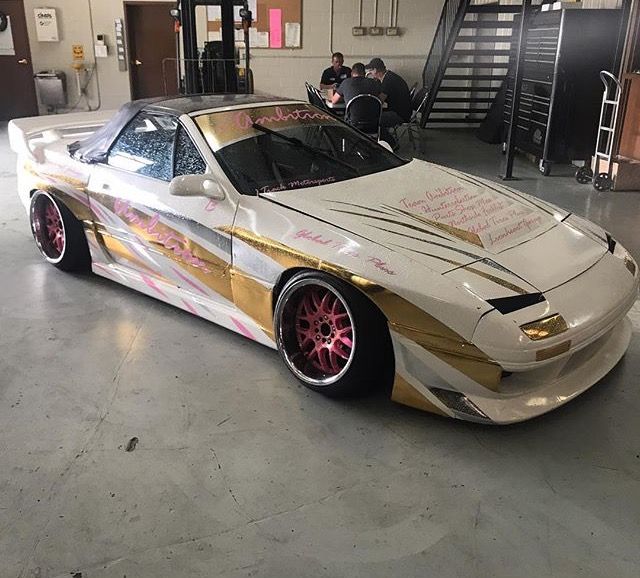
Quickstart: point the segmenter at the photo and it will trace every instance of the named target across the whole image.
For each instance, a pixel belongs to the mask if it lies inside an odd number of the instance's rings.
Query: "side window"
[[[110,150],[108,160],[109,165],[143,175],[167,181],[172,179],[173,151],[174,141],[178,124],[176,119],[171,116],[141,112],[127,125]]]
[[[175,152],[174,157],[174,176],[178,176],[194,174],[205,174],[207,171],[207,166],[205,162],[191,139],[183,127],[179,126],[177,135]]]

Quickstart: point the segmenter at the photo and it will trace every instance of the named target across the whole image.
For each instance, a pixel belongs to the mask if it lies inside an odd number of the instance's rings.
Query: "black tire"
[[[361,293],[345,282],[325,274],[307,271],[297,274],[287,283],[278,296],[274,317],[274,327],[277,346],[285,365],[304,386],[332,397],[343,397],[363,394],[391,384],[394,373],[394,359],[391,341],[386,320],[377,308]]]
[[[592,182],[593,178],[593,172],[590,167],[584,166],[577,169],[575,175],[576,181],[581,184],[586,184]]]
[[[593,186],[597,191],[602,192],[610,191],[613,186],[613,181],[611,177],[606,173],[602,172],[597,175],[596,176],[593,182]]]
[[[65,205],[45,191],[36,191],[31,199],[30,210],[30,221],[32,233],[37,246],[44,258],[54,266],[64,271],[79,271],[88,269],[90,262],[90,255],[84,231],[82,225]]]

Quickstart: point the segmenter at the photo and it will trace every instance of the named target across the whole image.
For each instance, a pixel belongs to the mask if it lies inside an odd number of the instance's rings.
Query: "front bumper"
[[[393,394],[392,398],[402,403],[448,415],[457,418],[485,423],[504,424],[519,422],[538,416],[561,406],[585,391],[605,376],[621,359],[628,347],[632,333],[630,320],[626,316],[606,333],[579,351],[564,356],[535,370],[513,374],[503,379],[500,385],[500,391],[495,392],[479,386],[453,368],[444,366],[439,360],[416,344],[397,334],[393,335],[396,357],[397,387],[412,388],[412,396]]]

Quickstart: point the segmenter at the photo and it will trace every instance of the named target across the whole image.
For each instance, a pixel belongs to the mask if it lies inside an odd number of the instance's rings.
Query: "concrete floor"
[[[2,275],[0,314],[0,578],[81,576],[85,578],[240,577],[543,577],[636,577],[640,575],[640,335],[640,312],[634,311],[635,334],[626,358],[604,381],[564,408],[525,424],[498,428],[453,421],[398,406],[381,397],[335,402],[305,390],[288,374],[274,352],[168,306],[95,276],[65,274],[44,263],[35,249],[24,212],[17,202],[14,158],[7,148],[5,127],[0,127],[0,264]],[[564,175],[540,179],[534,167],[519,161],[515,170],[526,178],[514,185],[604,224],[639,257],[640,194],[598,193]],[[500,155],[465,132],[428,131],[427,157],[478,174],[497,175]],[[134,451],[124,451],[133,436],[140,439]]]

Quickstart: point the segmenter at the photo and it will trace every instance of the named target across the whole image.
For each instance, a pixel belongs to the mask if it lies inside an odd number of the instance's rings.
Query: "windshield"
[[[346,124],[331,115],[305,103],[294,103],[209,113],[195,118],[196,123],[202,131],[224,171],[241,193],[253,195],[322,185],[342,181],[383,171],[400,166],[406,162]]]

